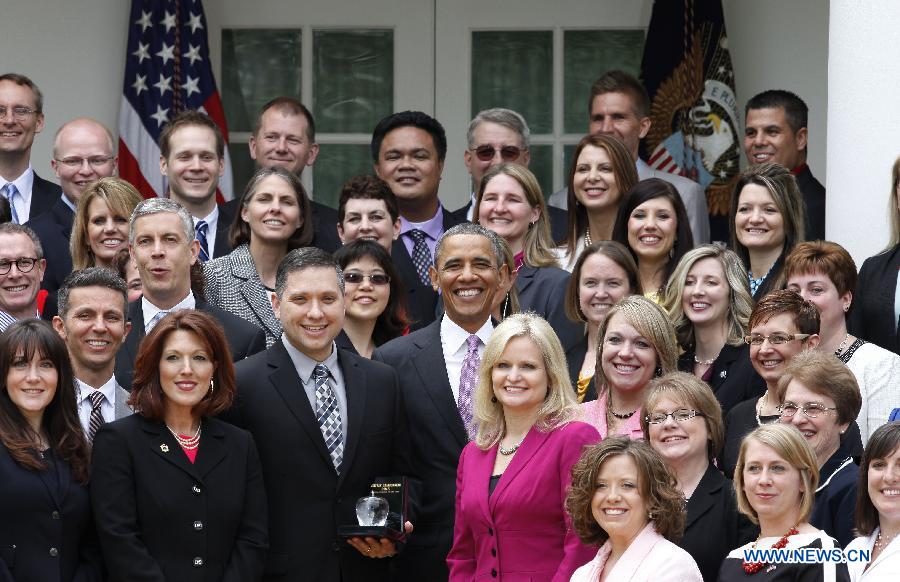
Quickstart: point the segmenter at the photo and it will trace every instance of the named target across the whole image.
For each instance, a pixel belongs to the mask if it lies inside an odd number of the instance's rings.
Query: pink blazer
[[[463,450],[458,467],[454,543],[447,559],[451,581],[502,580],[507,582],[534,581],[568,581],[574,570],[591,559],[598,548],[582,544],[573,531],[564,509],[564,502],[571,479],[571,470],[585,446],[599,442],[599,435],[593,427],[581,422],[572,422],[547,433],[532,428],[490,496],[488,487],[497,453],[497,445],[484,452],[471,442]]]
[[[607,437],[608,429],[606,412],[607,406],[608,392],[604,390],[596,400],[581,404],[579,407],[581,415],[581,420],[595,427],[598,431],[603,439]],[[643,432],[640,425],[640,418],[643,414],[642,409],[640,407],[630,418],[620,425],[618,434],[626,436],[633,440],[638,440],[643,439]]]

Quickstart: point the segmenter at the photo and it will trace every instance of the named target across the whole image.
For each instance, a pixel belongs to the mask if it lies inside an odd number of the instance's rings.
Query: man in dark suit
[[[43,99],[41,91],[28,77],[15,73],[0,74],[0,196],[10,201],[12,220],[19,224],[23,224],[49,210],[60,196],[60,187],[37,176],[30,163],[30,155],[35,135],[44,128]]]
[[[476,224],[464,223],[447,230],[436,245],[435,264],[429,269],[433,287],[442,291],[445,313],[441,319],[420,330],[387,343],[376,350],[373,359],[390,364],[398,373],[410,424],[415,468],[422,482],[423,497],[415,534],[396,563],[395,580],[435,582],[449,578],[446,560],[453,539],[455,490],[458,459],[473,433],[470,384],[465,382],[464,367],[477,365],[494,326],[490,316],[494,299],[509,277],[497,235]]]
[[[127,287],[125,281],[109,269],[93,267],[71,273],[64,281],[58,295],[59,314],[53,318],[53,327],[66,343],[75,378],[78,415],[86,436],[91,442],[100,425],[132,414],[127,404],[129,394],[118,384],[114,375],[115,358],[132,326],[125,316],[127,305]]]
[[[467,133],[467,148],[464,154],[464,161],[471,177],[471,197],[467,204],[452,213],[460,221],[473,220],[474,206],[483,176],[489,168],[502,162],[515,163],[528,167],[530,160],[530,130],[524,118],[518,113],[512,110],[503,108],[494,108],[480,111],[470,122]],[[566,210],[547,205],[547,210],[554,241],[562,241],[567,237],[568,217]]]
[[[312,114],[300,101],[291,97],[281,96],[269,101],[260,111],[255,123],[253,133],[249,139],[250,156],[261,167],[280,166],[300,177],[306,166],[312,167],[319,152],[319,146],[315,140],[315,124]],[[341,245],[337,232],[338,215],[336,210],[311,199],[311,211],[314,230],[313,246],[331,252],[337,250]]]
[[[129,238],[129,250],[142,280],[143,298],[128,305],[128,319],[133,326],[116,358],[115,376],[121,386],[130,391],[135,360],[140,342],[159,320],[171,311],[196,308],[214,316],[224,328],[233,360],[238,361],[265,349],[265,334],[260,328],[195,296],[191,286],[191,269],[198,259],[200,244],[194,237],[193,221],[189,212],[175,201],[164,198],[153,198],[140,202],[132,214]]]
[[[806,205],[806,240],[825,240],[825,215],[826,189],[812,174],[806,162],[808,147],[808,105],[794,93],[781,89],[765,91],[754,96],[747,103],[745,110],[745,121],[744,148],[748,162],[752,165],[769,162],[782,165],[794,174]]]
[[[380,121],[373,132],[371,147],[375,173],[386,182],[396,197],[400,215],[400,238],[393,243],[392,255],[397,271],[407,290],[407,305],[413,330],[426,326],[435,319],[438,295],[430,284],[428,270],[433,261],[433,252],[437,241],[444,231],[461,221],[443,208],[437,196],[447,148],[445,131],[437,120],[420,111],[405,111],[387,116]]]
[[[193,219],[196,239],[200,242],[200,260],[204,262],[209,259],[227,255],[231,250],[228,233],[236,209],[234,205],[217,205],[216,192],[220,178],[224,172],[225,140],[217,124],[207,114],[193,110],[186,110],[174,116],[163,129],[159,138],[160,160],[160,171],[167,179],[168,186],[167,197],[177,202],[189,211]]]
[[[117,164],[112,135],[103,125],[93,119],[79,118],[62,125],[55,136],[51,165],[60,181],[62,194],[48,211],[29,221],[28,226],[32,228],[40,239],[48,260],[42,288],[51,292],[57,290],[72,269],[72,262],[69,243],[77,202],[90,184],[98,179],[115,175]]]
[[[271,348],[236,365],[238,391],[234,406],[226,418],[252,432],[261,458],[268,499],[270,543],[264,581],[314,580],[322,582],[388,581],[390,561],[372,559],[393,556],[397,550],[388,539],[355,538],[347,545],[336,536],[339,525],[356,525],[355,505],[358,498],[368,495],[376,476],[412,476],[408,426],[395,371],[384,364],[372,362],[333,345],[344,321],[343,277],[329,254],[313,246],[290,251],[278,268],[273,306],[283,328],[283,335]]]

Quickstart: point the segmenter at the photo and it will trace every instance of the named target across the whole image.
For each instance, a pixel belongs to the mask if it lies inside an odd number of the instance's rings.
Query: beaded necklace
[[[767,564],[763,562],[748,562],[744,559],[742,566],[743,569],[748,576],[757,573]],[[779,549],[783,548],[787,545],[789,537],[799,533],[797,526],[794,526],[779,539],[770,549]],[[755,550],[759,539],[753,544],[752,549]]]

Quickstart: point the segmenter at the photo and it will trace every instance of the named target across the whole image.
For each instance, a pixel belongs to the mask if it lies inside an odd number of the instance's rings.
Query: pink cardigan
[[[582,544],[571,528],[571,524],[564,510],[564,502],[571,479],[571,469],[585,446],[599,442],[599,435],[593,427],[581,422],[572,422],[547,433],[531,429],[490,496],[488,487],[497,453],[497,445],[484,452],[471,442],[464,449],[458,466],[454,542],[447,559],[451,582],[470,582],[474,580],[533,581],[567,582],[576,568],[590,560],[597,548]]]
[[[608,429],[606,412],[607,407],[608,392],[604,391],[599,396],[597,400],[581,404],[579,408],[582,415],[581,420],[595,427],[600,434],[602,439],[607,438]],[[621,425],[618,434],[627,436],[634,440],[643,439],[643,433],[640,423],[640,418],[643,413],[641,408],[638,408],[634,414]]]

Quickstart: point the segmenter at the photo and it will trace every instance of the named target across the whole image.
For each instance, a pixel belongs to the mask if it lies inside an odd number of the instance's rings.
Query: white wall
[[[79,0],[73,3],[55,0],[2,0],[3,33],[0,37],[0,70],[24,72],[35,80],[45,93],[46,129],[35,142],[32,160],[39,173],[52,177],[49,163],[53,132],[66,120],[81,115],[94,117],[115,131],[124,67],[127,22],[130,3],[125,0]],[[810,105],[810,167],[821,180],[825,180],[828,28],[829,3],[822,0],[723,0],[735,72],[738,95],[742,102],[753,94],[766,88],[781,87],[796,91]],[[216,31],[231,0],[205,0],[211,30]],[[641,0],[642,10],[630,12],[649,19],[651,0]],[[420,5],[423,0],[397,0],[398,4]],[[603,10],[597,10],[597,24],[604,22]],[[332,0],[354,6],[358,0]],[[648,22],[634,22],[633,26],[646,26]],[[300,2],[298,12],[306,9]]]

